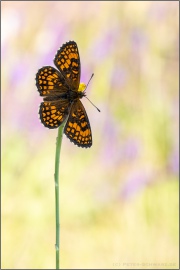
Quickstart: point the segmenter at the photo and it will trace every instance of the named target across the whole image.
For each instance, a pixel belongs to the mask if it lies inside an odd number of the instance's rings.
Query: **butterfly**
[[[64,44],[57,52],[54,59],[54,63],[57,69],[50,66],[45,66],[38,70],[36,77],[36,85],[40,95],[43,96],[43,101],[40,105],[39,112],[41,122],[46,127],[50,129],[58,128],[63,123],[66,121],[64,132],[71,142],[78,146],[87,148],[92,146],[92,136],[90,124],[86,111],[80,99],[87,95],[85,93],[86,86],[84,83],[80,83],[80,77],[81,69],[80,58],[77,45],[73,40]]]

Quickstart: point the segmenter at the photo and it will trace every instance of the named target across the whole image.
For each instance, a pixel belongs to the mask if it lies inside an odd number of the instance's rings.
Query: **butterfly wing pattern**
[[[88,117],[85,110],[83,105],[80,100],[78,100],[74,102],[71,107],[69,117],[64,129],[64,132],[69,139],[77,145],[83,147],[91,147],[92,143],[92,139],[90,123],[89,122]]]
[[[56,55],[54,61],[55,66],[60,70],[62,75],[63,75],[66,80],[66,84],[67,83],[71,90],[78,91],[79,86],[80,82],[80,73],[81,71],[80,58],[77,45],[74,41],[71,41],[65,44],[58,50]]]
[[[80,83],[80,74],[81,70],[80,59],[77,45],[74,41],[70,41],[62,45],[62,47],[58,50],[54,60],[54,63],[58,70],[50,66],[46,66],[39,69],[36,75],[36,85],[39,92],[40,96],[42,96],[44,101],[40,104],[39,112],[40,118],[43,125],[51,129],[58,128],[65,120],[66,122],[64,132],[71,142],[80,147],[86,148],[91,147],[92,143],[92,136],[90,124],[87,114],[83,105],[79,99],[86,95],[84,92],[78,91]]]

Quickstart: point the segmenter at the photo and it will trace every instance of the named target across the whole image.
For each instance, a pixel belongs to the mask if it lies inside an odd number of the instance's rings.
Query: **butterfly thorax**
[[[86,88],[86,84],[82,83],[80,83],[79,86],[78,91],[71,91],[71,90],[66,94],[70,97],[67,98],[71,101],[74,101],[76,99],[80,99],[85,96],[86,96],[85,90]]]
[[[86,97],[85,88],[86,90],[86,85],[84,83],[80,83],[79,86],[78,90],[74,90],[68,89],[70,90],[66,92],[66,93],[58,95],[57,100],[58,98],[61,99],[66,99],[70,101],[68,102],[72,102],[76,100],[76,99],[80,99],[84,97],[85,95]]]
[[[85,92],[73,91],[70,90],[66,95],[66,97],[64,98],[66,98],[71,102],[77,99],[80,99],[84,97],[85,96],[86,96]]]

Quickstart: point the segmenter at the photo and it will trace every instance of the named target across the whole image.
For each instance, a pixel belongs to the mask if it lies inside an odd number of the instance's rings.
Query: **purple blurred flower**
[[[115,160],[120,150],[120,146],[119,135],[121,127],[120,123],[115,123],[113,117],[111,117],[111,114],[107,108],[104,108],[103,110],[107,112],[106,117],[105,115],[106,119],[104,121],[104,126],[102,132],[102,134],[104,134],[103,142],[102,153],[101,154],[103,158],[103,162],[104,166],[106,166],[110,167],[115,165]]]
[[[141,171],[137,171],[130,173],[130,174],[125,182],[125,183],[120,193],[120,197],[123,199],[128,199],[133,196],[141,190],[147,185],[149,184],[151,179],[152,179],[152,174],[151,172]]]
[[[174,150],[170,158],[169,164],[169,168],[172,173],[178,175],[179,175],[179,155],[178,148]]]
[[[113,50],[115,47],[117,37],[117,33],[118,31],[118,37],[119,35],[120,30],[117,26],[117,25],[113,28],[112,28],[105,33],[101,35],[100,36],[100,37],[94,44],[92,55],[94,55],[94,57],[96,60],[97,61],[101,61],[105,58],[109,56],[113,51]]]
[[[132,52],[134,56],[138,57],[143,54],[145,50],[147,50],[148,41],[148,37],[147,36],[142,29],[137,28],[133,29],[133,30],[131,34],[131,44]]]
[[[124,159],[127,160],[132,160],[136,158],[139,153],[140,147],[140,143],[137,139],[133,138],[128,138],[125,142],[122,149]]]
[[[127,71],[121,66],[115,66],[113,69],[112,73],[111,82],[112,88],[118,89],[118,91],[123,88],[127,80]]]

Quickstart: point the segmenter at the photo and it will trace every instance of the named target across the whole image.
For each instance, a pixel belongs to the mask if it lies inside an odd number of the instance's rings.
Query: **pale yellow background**
[[[61,231],[60,244],[61,268],[76,269],[97,268],[118,269],[178,269],[178,241],[179,237],[178,224],[178,170],[179,142],[178,138],[179,106],[178,80],[179,68],[179,3],[171,1],[146,1],[102,2],[24,1],[4,1],[0,4],[2,9],[1,32],[1,82],[2,159],[2,232],[2,269],[55,269],[55,231],[54,168],[55,144],[57,130],[49,130],[42,125],[38,118],[38,107],[42,100],[35,86],[35,76],[38,69],[45,65],[52,65],[56,52],[62,44],[70,40],[77,41],[81,59],[81,81],[87,83],[92,73],[96,74],[87,89],[87,96],[102,110],[100,114],[86,99],[82,100],[90,120],[93,137],[93,146],[89,149],[82,149],[75,146],[64,136],[62,146],[60,170],[60,215]]]

